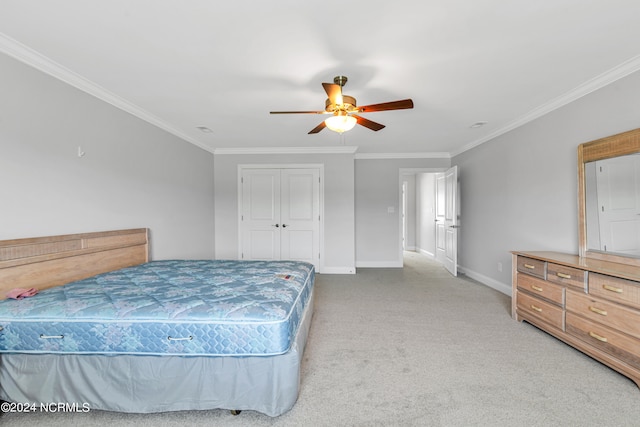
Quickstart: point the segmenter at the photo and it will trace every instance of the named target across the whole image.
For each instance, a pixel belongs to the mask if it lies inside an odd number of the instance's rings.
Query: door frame
[[[443,173],[447,171],[450,167],[441,167],[437,168],[399,168],[399,206],[402,206],[403,201],[402,197],[404,177],[408,175],[415,175],[419,173]],[[399,224],[398,259],[401,267],[404,265],[404,258],[403,254],[404,252],[402,239],[403,233],[403,222],[402,213],[399,213]],[[413,197],[415,198],[415,194]]]
[[[237,259],[241,259],[243,247],[242,244],[242,219],[241,219],[243,203],[242,183],[241,181],[244,169],[317,169],[319,172],[320,183],[319,184],[319,213],[320,217],[319,232],[319,250],[320,254],[318,274],[324,270],[324,217],[324,164],[310,163],[285,163],[283,164],[238,164],[237,169],[237,225],[238,223],[237,236],[238,248]]]
[[[408,231],[407,222],[407,194],[409,185],[405,185],[407,181],[402,181],[401,186],[401,211],[400,211],[402,227],[401,236],[401,244],[403,251],[407,249],[407,229]],[[415,203],[415,197],[414,199],[414,205]],[[415,176],[414,179],[415,182]]]

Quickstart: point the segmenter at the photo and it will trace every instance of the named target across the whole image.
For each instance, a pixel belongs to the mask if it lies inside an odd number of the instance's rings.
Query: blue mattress
[[[224,356],[273,355],[286,353],[293,341],[314,286],[314,266],[308,263],[291,261],[170,260],[151,262],[41,291],[38,295],[20,300],[0,300],[0,353],[17,353],[120,354]]]

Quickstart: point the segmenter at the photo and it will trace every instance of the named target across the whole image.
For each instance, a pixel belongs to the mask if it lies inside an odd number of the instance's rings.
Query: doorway
[[[402,211],[400,218],[400,259],[403,259],[403,250],[416,251],[442,263],[453,275],[457,275],[457,264],[459,215],[457,167],[447,169],[400,169],[400,204]],[[409,246],[406,242],[413,242]]]

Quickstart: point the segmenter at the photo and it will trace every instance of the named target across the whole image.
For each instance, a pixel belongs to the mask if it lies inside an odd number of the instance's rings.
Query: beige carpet
[[[453,278],[441,266],[418,254],[406,253],[405,269],[359,269],[357,275],[318,275],[315,314],[304,359],[301,390],[297,405],[289,412],[275,419],[247,410],[236,416],[222,410],[151,414],[122,414],[97,411],[81,414],[7,414],[0,418],[0,424],[8,426],[138,426],[541,426],[640,426],[640,391],[633,382],[528,324],[513,321],[510,316],[510,297],[463,277]]]

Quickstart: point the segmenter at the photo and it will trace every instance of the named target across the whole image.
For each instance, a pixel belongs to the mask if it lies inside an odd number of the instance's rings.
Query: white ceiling
[[[358,153],[420,153],[427,156],[454,155],[527,122],[562,105],[640,69],[640,1],[636,0],[422,0],[352,0],[315,2],[288,0],[251,1],[175,0],[46,1],[0,0],[0,50],[124,109],[207,150],[283,147],[319,147],[358,146]],[[327,129],[313,136],[306,133],[326,117],[314,115],[269,115],[274,110],[323,110],[326,95],[320,83],[333,81],[335,75],[349,76],[344,91],[362,105],[413,98],[415,109],[370,113],[363,116],[388,126],[377,133],[360,126],[342,136]],[[480,120],[488,123],[481,128],[469,127]],[[197,126],[209,127],[212,133],[202,133]]]

